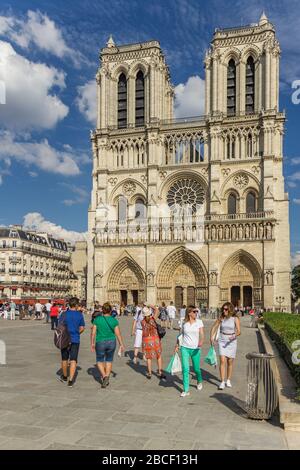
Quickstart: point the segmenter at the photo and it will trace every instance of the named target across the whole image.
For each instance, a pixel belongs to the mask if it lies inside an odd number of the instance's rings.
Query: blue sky
[[[0,195],[1,201],[0,224],[6,225],[25,221],[28,226],[34,224],[41,230],[56,230],[57,234],[71,239],[87,229],[87,213],[91,182],[91,157],[89,132],[94,126],[95,105],[93,80],[97,69],[99,51],[105,44],[109,35],[113,34],[116,43],[120,44],[155,39],[159,40],[167,58],[173,83],[177,88],[177,114],[200,114],[203,106],[203,55],[211,39],[215,27],[228,27],[257,22],[263,9],[275,26],[282,50],[280,107],[287,110],[284,171],[290,198],[291,239],[293,256],[300,262],[299,222],[300,218],[300,154],[298,142],[300,106],[292,103],[292,82],[300,79],[300,64],[298,48],[300,41],[300,22],[298,0],[274,1],[176,0],[78,0],[50,1],[2,0],[0,10],[0,79],[6,83],[6,104],[0,104]],[[195,96],[192,107],[185,105],[180,92]]]

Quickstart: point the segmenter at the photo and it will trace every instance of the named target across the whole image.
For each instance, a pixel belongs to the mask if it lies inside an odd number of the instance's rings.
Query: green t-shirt
[[[115,340],[116,336],[114,332],[115,327],[119,325],[119,324],[118,320],[110,316],[99,316],[94,319],[93,325],[97,327],[96,334],[96,342],[102,341]]]

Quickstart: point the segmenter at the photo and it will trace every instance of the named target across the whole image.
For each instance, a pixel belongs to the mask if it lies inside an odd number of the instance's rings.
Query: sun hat
[[[145,306],[142,310],[144,317],[151,316],[151,314],[152,314],[150,309],[149,308]]]

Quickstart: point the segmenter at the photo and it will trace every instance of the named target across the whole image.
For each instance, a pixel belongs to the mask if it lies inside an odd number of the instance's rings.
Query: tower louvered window
[[[254,113],[255,101],[255,70],[254,61],[252,57],[250,56],[247,61],[246,68],[246,113],[249,114]]]
[[[135,123],[137,127],[143,126],[145,121],[145,94],[144,77],[143,72],[139,71],[136,77],[135,101]]]
[[[236,114],[236,67],[235,62],[232,58],[228,63],[227,72],[227,115],[231,116]]]
[[[126,128],[127,126],[127,82],[125,74],[121,74],[119,78],[118,85],[118,128]]]

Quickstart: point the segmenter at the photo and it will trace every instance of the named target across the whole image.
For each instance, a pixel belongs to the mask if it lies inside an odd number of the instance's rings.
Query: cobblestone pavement
[[[233,380],[233,388],[222,391],[217,391],[218,371],[202,362],[204,383],[203,391],[197,391],[196,382],[193,375],[190,397],[180,398],[181,377],[170,377],[163,383],[154,375],[150,382],[145,376],[145,363],[141,360],[138,366],[131,365],[133,339],[130,335],[132,318],[122,318],[120,322],[128,353],[120,359],[116,354],[113,369],[113,376],[107,389],[100,389],[98,373],[95,368],[95,358],[89,347],[89,318],[87,318],[87,329],[82,336],[78,377],[75,387],[70,389],[56,379],[60,361],[60,354],[53,344],[53,336],[49,326],[40,321],[0,321],[0,339],[7,343],[7,365],[0,368],[0,449],[184,449],[287,449],[285,435],[276,418],[269,422],[248,420],[242,408],[246,392],[246,364],[245,353],[259,350],[256,330],[248,328],[249,318],[242,318],[242,335],[239,340],[238,353]],[[167,336],[163,340],[163,357],[166,366],[173,351],[177,332],[168,330]],[[208,332],[212,322],[204,319],[206,330],[206,340],[202,353],[204,357],[208,349]]]

